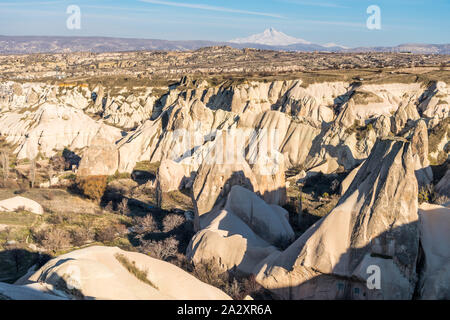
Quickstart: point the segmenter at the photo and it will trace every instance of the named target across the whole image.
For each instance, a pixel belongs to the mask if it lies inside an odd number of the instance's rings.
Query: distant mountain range
[[[117,38],[111,37],[73,37],[51,36],[0,36],[0,54],[58,53],[79,52],[83,51],[94,52],[109,52],[151,50],[166,50],[177,51],[194,50],[205,47],[227,45],[238,49],[251,48],[269,50],[300,51],[311,52],[315,51],[338,52],[407,52],[427,54],[450,54],[450,44],[404,44],[392,47],[368,47],[348,48],[338,44],[330,43],[321,45],[287,35],[274,29],[270,28],[259,34],[252,35],[248,37],[231,40],[227,42],[219,42],[198,40],[186,41],[175,41],[152,39]]]
[[[450,54],[450,44],[418,44],[411,43],[413,44],[402,44],[397,46],[391,47],[363,47],[353,48],[347,51],[356,52],[409,52],[421,54]]]

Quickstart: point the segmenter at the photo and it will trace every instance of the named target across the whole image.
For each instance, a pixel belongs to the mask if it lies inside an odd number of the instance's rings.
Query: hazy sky
[[[0,0],[0,35],[39,35],[106,36],[178,40],[211,40],[224,41],[261,32],[270,26],[292,36],[320,44],[332,42],[352,47],[357,46],[394,45],[404,43],[450,43],[450,0],[421,1],[417,0],[342,0],[338,1],[328,0],[145,0],[134,0],[71,0],[67,1],[23,0]],[[369,16],[365,11],[369,5],[378,5],[381,10],[381,30],[369,30],[366,26],[366,21]],[[66,21],[69,16],[66,12],[68,5],[79,5],[81,12],[81,30],[69,30],[66,26]]]

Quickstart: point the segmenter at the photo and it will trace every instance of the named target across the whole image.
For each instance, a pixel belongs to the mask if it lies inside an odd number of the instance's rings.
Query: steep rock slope
[[[86,116],[102,117],[104,122],[111,123],[131,130],[121,139],[120,130],[107,126],[109,143],[117,143],[118,155],[117,171],[130,173],[139,161],[159,162],[166,159],[190,164],[193,172],[198,169],[212,146],[218,130],[243,129],[240,134],[246,142],[245,158],[252,166],[250,159],[256,161],[258,145],[276,132],[271,147],[284,155],[284,168],[302,167],[307,170],[317,168],[325,174],[332,173],[339,169],[353,169],[367,158],[377,138],[396,134],[401,135],[422,116],[429,130],[443,121],[448,114],[448,90],[445,83],[440,82],[424,85],[418,82],[404,83],[326,82],[308,83],[306,79],[262,81],[251,80],[227,81],[216,83],[210,80],[183,77],[180,82],[169,87],[107,88],[100,84],[95,86],[63,84],[55,85],[40,83],[5,83],[7,94],[0,96],[0,134],[6,136],[8,142],[19,144],[16,150],[20,158],[32,157],[41,152],[46,156],[63,147],[82,149],[90,145],[100,123]],[[432,160],[443,156],[439,150],[445,147],[445,137],[442,137],[440,144],[430,150]],[[48,129],[48,120],[43,124],[44,128],[36,123],[42,115],[57,126]],[[95,174],[104,172],[95,168],[88,173]],[[113,165],[106,172],[115,172]],[[81,123],[89,124],[82,127]]]
[[[420,205],[419,210],[421,243],[424,253],[424,265],[420,275],[420,281],[418,287],[418,296],[422,299],[433,299],[448,300],[450,297],[450,249],[448,245],[450,241],[450,236],[448,230],[450,230],[450,208],[442,206],[425,203]]]
[[[273,253],[262,262],[256,280],[280,297],[286,299],[333,299],[340,298],[363,299],[411,299],[413,294],[416,278],[416,265],[419,241],[417,206],[417,197],[418,187],[415,178],[410,143],[400,139],[384,139],[377,142],[368,158],[357,173],[352,183],[335,208],[307,231],[288,248],[284,251]],[[378,266],[381,271],[381,290],[369,290],[365,283],[368,278],[367,270],[370,265]]]

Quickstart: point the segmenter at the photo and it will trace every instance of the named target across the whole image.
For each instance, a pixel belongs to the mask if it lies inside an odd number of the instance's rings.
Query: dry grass
[[[353,100],[355,104],[362,105],[366,105],[370,103],[380,103],[384,101],[379,97],[373,93],[365,91],[359,90],[352,95],[351,99]]]
[[[185,190],[186,192],[178,191],[180,190],[176,190],[162,194],[160,206],[163,210],[168,210],[178,209],[186,211],[193,211],[192,200],[190,196],[186,194],[187,190]]]
[[[138,279],[143,282],[149,285],[158,290],[158,287],[152,282],[148,279],[148,273],[147,269],[146,271],[141,270],[136,266],[135,261],[130,261],[127,257],[122,254],[116,254],[115,257],[128,271]]]
[[[160,166],[160,162],[152,163],[149,162],[151,161],[140,161],[142,162],[137,162],[133,171],[146,171],[156,176],[158,170]]]

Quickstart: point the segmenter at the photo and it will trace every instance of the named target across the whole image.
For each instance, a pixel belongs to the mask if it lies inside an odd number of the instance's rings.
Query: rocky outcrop
[[[231,150],[227,150],[226,146],[222,147],[218,147],[211,151],[207,159],[203,162],[198,171],[193,184],[193,199],[195,210],[199,216],[208,212],[216,205],[223,204],[233,185],[239,185],[255,192],[259,191],[256,178],[247,162],[244,158],[241,153],[236,153]]]
[[[363,161],[360,165],[352,170],[351,171],[341,183],[340,188],[340,195],[344,195],[350,186],[359,170],[362,166],[364,163]]]
[[[392,121],[392,132],[396,134],[400,134],[407,124],[409,124],[411,121],[418,120],[420,117],[415,104],[415,100],[417,100],[415,96],[408,99],[404,99],[400,104],[398,108],[394,114]]]
[[[386,84],[382,85],[363,85],[351,91],[351,98],[343,104],[334,122],[319,135],[311,149],[310,156],[305,163],[306,167],[311,168],[322,164],[333,158],[346,169],[351,169],[360,164],[369,154],[377,138],[390,136],[392,131],[398,133],[403,129],[408,121],[415,120],[420,118],[415,106],[415,90],[420,90],[420,84],[403,85],[399,84]],[[391,112],[395,114],[391,125]]]
[[[13,110],[37,108],[40,104],[47,102],[76,108],[90,114],[95,114],[101,116],[106,123],[126,129],[131,129],[136,127],[151,117],[154,108],[158,99],[158,92],[162,90],[168,91],[168,88],[154,88],[150,87],[143,90],[140,88],[134,88],[130,92],[125,86],[118,90],[107,88],[100,84],[91,89],[87,84],[69,84],[60,83],[57,85],[51,85],[43,83],[26,83],[20,84],[13,82],[9,82],[4,85],[8,88],[16,87],[16,90],[11,90],[11,95],[0,100],[0,110],[8,109]]]
[[[185,158],[191,157],[197,149],[201,147],[215,136],[215,133],[218,128],[228,128],[233,121],[233,115],[222,110],[212,111],[204,105],[201,101],[197,100],[191,102],[187,102],[183,100],[178,100],[174,104],[164,110],[158,118],[154,120],[149,120],[132,132],[119,143],[120,161],[120,171],[131,172],[137,162],[142,161],[160,162],[165,159],[180,161]]]
[[[137,162],[146,160],[147,161],[149,160],[153,151],[154,147],[162,133],[162,117],[154,121],[147,121],[139,127],[133,132],[131,132],[118,143],[119,155],[120,160],[119,165],[119,172],[132,172]]]
[[[13,212],[13,211],[24,210],[32,213],[39,214],[43,214],[44,211],[41,205],[35,201],[24,197],[18,196],[15,197],[3,200],[0,201],[0,211]]]
[[[435,118],[444,119],[450,116],[450,91],[446,83],[441,81],[438,81],[430,86],[422,95],[422,100],[419,105],[419,109],[425,117],[431,118]]]
[[[171,264],[139,253],[124,251],[116,247],[106,247],[95,246],[68,253],[51,260],[24,282],[46,284],[67,298],[72,299],[103,299],[126,300],[193,300],[197,299],[204,300],[226,300],[230,299],[227,295],[218,289],[202,282],[186,272]]]
[[[260,131],[254,131],[248,134],[240,128],[224,131],[217,131],[214,142],[209,146],[199,167],[193,185],[193,197],[194,203],[200,216],[209,211],[217,204],[221,203],[227,196],[233,185],[240,185],[258,194],[270,204],[284,205],[286,201],[286,193],[284,172],[285,168],[283,155],[276,151],[276,141],[273,150],[269,141],[276,138],[272,133],[277,131],[272,131],[266,128],[264,132]],[[246,144],[246,136],[251,142]],[[245,157],[246,152],[248,161]]]
[[[320,132],[319,126],[309,122],[305,118],[297,119],[293,119],[289,116],[281,112],[272,110],[261,113],[248,111],[240,115],[236,130],[240,130],[239,134],[247,139],[246,150],[246,159],[251,163],[255,163],[260,155],[264,157],[268,151],[276,151],[282,153],[284,157],[285,168],[300,166],[305,162],[311,148],[313,141]],[[271,155],[271,159],[277,157],[276,155]]]
[[[305,233],[283,252],[274,252],[260,263],[257,281],[281,298],[288,299],[335,299],[339,298],[358,299],[412,299],[417,276],[415,272],[418,252],[419,240],[417,206],[417,197],[418,187],[415,179],[413,160],[410,144],[403,139],[384,139],[377,142],[368,158],[359,170],[349,188],[332,211],[309,229]],[[381,272],[380,289],[369,290],[366,282],[370,278],[368,272],[374,272],[371,265]]]
[[[178,163],[172,160],[166,159],[161,162],[161,163],[158,169],[157,176],[157,187],[160,192],[169,192],[182,189],[189,183],[192,184],[191,168],[181,163]]]
[[[435,188],[435,192],[440,195],[443,196],[449,197],[450,199],[450,170],[447,170],[445,174],[441,179],[436,185]]]
[[[366,120],[370,118],[377,117],[384,115],[389,117],[392,112],[397,112],[401,105],[407,106],[403,103],[409,99],[409,97],[414,97],[419,92],[425,90],[420,83],[381,83],[379,84],[364,84],[358,87],[352,97],[355,104],[354,107],[354,114],[357,120]]]
[[[285,182],[285,173],[284,158],[282,154],[272,150],[266,157],[258,157],[252,167],[252,171],[255,176],[258,188],[258,192],[265,201],[270,204],[282,205],[286,204],[286,198],[287,198]]]
[[[105,133],[104,138],[113,143],[121,137],[121,130],[112,127],[106,126],[100,121],[95,121],[81,111],[75,108],[48,103],[44,103],[35,110],[34,109],[24,113],[18,112],[11,112],[0,116],[0,134],[6,136],[6,141],[11,144],[17,145],[15,152],[19,159],[33,159],[40,153],[47,157],[53,156],[57,150],[62,150],[66,147],[72,150],[81,149],[90,145],[92,140],[102,127]]]
[[[450,299],[450,248],[448,245],[450,242],[450,235],[448,231],[450,230],[450,208],[432,204],[424,203],[419,206],[420,228],[420,236],[423,253],[423,266],[420,273],[420,280],[418,286],[418,298],[429,300],[446,300]]]
[[[296,121],[292,121],[284,137],[279,150],[284,156],[286,168],[297,167],[304,165],[313,146],[313,143],[318,135],[319,135],[321,130],[317,127],[306,122]]]
[[[112,175],[117,171],[119,164],[119,154],[116,145],[105,138],[107,133],[103,126],[101,127],[96,135],[92,140],[89,146],[84,150],[77,173],[79,176],[98,175]]]
[[[387,116],[383,115],[382,115],[375,120],[373,127],[378,137],[386,137],[391,135],[391,118]]]
[[[194,263],[198,263],[212,260],[225,270],[234,270],[246,274],[251,274],[258,263],[270,254],[278,250],[276,246],[290,241],[294,236],[293,229],[289,226],[287,211],[275,205],[269,205],[248,189],[235,185],[229,193],[226,204],[223,209],[217,207],[212,211],[201,217],[201,229],[193,238],[188,246],[187,255]]]
[[[291,241],[294,237],[294,233],[289,223],[289,216],[287,211],[279,206],[270,204],[262,200],[255,194],[249,190],[235,185],[231,190],[224,209],[232,212],[242,220],[259,236],[274,245]]]
[[[353,126],[348,128],[340,126],[339,122],[335,122],[330,127],[324,128],[321,134],[317,137],[312,146],[304,165],[308,170],[325,164],[325,173],[332,173],[336,168],[336,164],[347,170],[351,169],[359,165],[363,160],[367,158],[377,138],[374,130],[367,127],[360,129]],[[357,136],[360,134],[358,130],[364,130],[366,136],[363,140]],[[330,163],[331,165],[326,164]]]
[[[317,123],[333,121],[335,115],[332,106],[343,96],[349,91],[349,84],[342,82],[332,82],[316,83],[306,86],[305,87],[301,81],[296,81],[282,98],[277,105],[280,111],[284,112],[293,116],[297,116],[307,118]]]
[[[100,115],[105,122],[129,129],[137,127],[135,131],[131,131],[118,145],[120,155],[119,172],[131,172],[138,161],[160,162],[164,159],[177,160],[184,159],[213,139],[216,130],[226,130],[234,127],[251,129],[258,132],[255,141],[249,141],[247,159],[265,130],[277,130],[279,134],[276,149],[284,155],[286,168],[301,166],[312,168],[332,158],[347,169],[354,167],[366,158],[377,136],[388,135],[386,120],[392,112],[397,112],[399,121],[417,118],[417,110],[413,116],[407,115],[416,100],[411,99],[409,104],[403,101],[423,89],[419,84],[378,84],[357,86],[344,82],[326,82],[309,84],[300,79],[268,82],[259,81],[227,82],[216,85],[204,80],[191,80],[168,88],[136,88],[130,93],[127,88],[107,88],[97,84],[92,90],[86,85],[61,85],[57,87],[41,83],[27,84],[8,83],[8,87],[17,87],[8,98],[7,107],[13,111],[0,118],[1,133],[7,136],[10,143],[19,143],[18,153],[21,158],[31,157],[39,152],[50,154],[54,148],[58,149],[61,145],[73,149],[81,149],[88,146],[96,131],[94,123],[82,128],[65,128],[63,122],[54,127],[60,133],[55,133],[48,129],[35,131],[32,116],[40,117],[41,108],[48,104],[58,106],[58,113],[70,123],[91,123],[86,119],[78,119],[85,112]],[[357,122],[361,125],[374,118],[379,119],[368,137],[359,141],[355,135],[344,132]],[[109,137],[120,138],[120,131],[111,127]],[[73,109],[80,114],[73,117],[69,111]],[[447,92],[441,83],[439,92]],[[166,90],[162,97],[158,95],[160,90]],[[44,137],[48,135],[55,136],[51,140]],[[323,128],[333,123],[328,131]],[[44,149],[39,151],[38,144]]]
[[[413,130],[411,141],[411,147],[414,161],[416,176],[419,186],[419,187],[429,185],[433,180],[433,173],[431,169],[430,164],[428,157],[429,152],[428,147],[428,132],[426,124],[424,120],[418,120]]]

